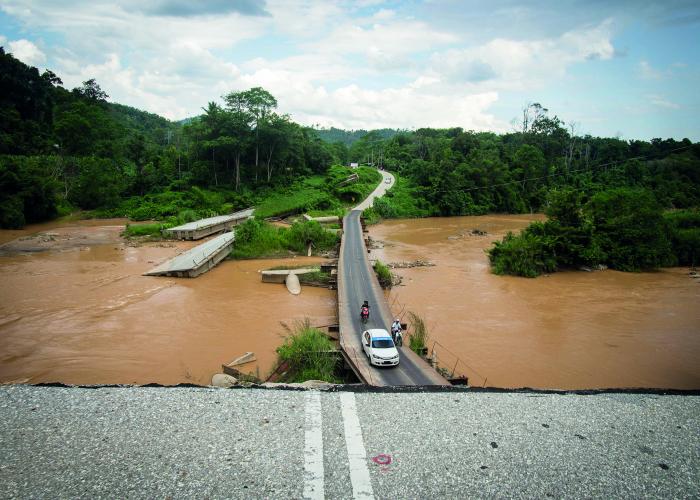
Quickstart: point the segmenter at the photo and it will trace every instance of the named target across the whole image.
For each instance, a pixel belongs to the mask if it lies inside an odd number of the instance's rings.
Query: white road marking
[[[305,439],[304,462],[304,484],[303,497],[307,499],[323,499],[325,495],[324,492],[324,472],[322,426],[321,398],[319,392],[314,391],[306,393],[305,404]]]
[[[340,394],[341,407],[344,424],[345,438],[347,448],[351,481],[354,499],[373,499],[374,497],[369,471],[367,467],[367,461],[360,423],[356,409],[355,395],[351,392],[345,392]]]

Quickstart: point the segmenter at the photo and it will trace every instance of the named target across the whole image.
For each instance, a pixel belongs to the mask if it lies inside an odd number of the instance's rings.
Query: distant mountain
[[[380,139],[388,139],[401,132],[402,130],[385,128],[370,131],[362,129],[356,130],[345,130],[333,127],[329,128],[311,128],[323,142],[333,143],[340,142],[349,147],[354,143],[371,132],[374,132]]]
[[[134,132],[140,133],[149,138],[154,143],[163,145],[168,142],[169,138],[178,127],[178,123],[169,121],[165,118],[155,114],[124,105],[110,102],[107,105],[110,112],[110,116],[127,130]]]

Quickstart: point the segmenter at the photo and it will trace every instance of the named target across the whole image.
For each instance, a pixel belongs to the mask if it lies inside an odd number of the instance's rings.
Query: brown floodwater
[[[517,231],[541,216],[507,216],[503,215],[389,221],[370,228],[371,237],[385,243],[384,248],[371,251],[371,257],[387,262],[429,260],[437,266],[395,270],[403,279],[403,284],[387,294],[393,311],[406,317],[406,311],[415,311],[426,321],[430,333],[429,349],[434,347],[440,364],[470,378],[470,384],[503,387],[574,388],[625,388],[630,387],[700,389],[700,281],[690,277],[686,268],[671,268],[649,273],[625,273],[609,270],[592,272],[572,271],[555,273],[534,279],[497,276],[490,273],[486,249],[508,231]],[[487,231],[485,236],[471,235],[472,228]]]
[[[208,273],[194,279],[147,277],[140,275],[157,264],[192,246],[193,242],[159,243],[130,246],[121,239],[124,220],[101,220],[33,226],[19,233],[0,231],[0,241],[15,240],[0,246],[0,382],[60,382],[72,384],[171,384],[184,383],[209,384],[213,374],[221,371],[221,366],[248,351],[253,351],[259,361],[241,366],[243,371],[264,375],[274,367],[276,349],[283,341],[285,331],[280,322],[291,324],[307,316],[313,324],[323,325],[335,322],[335,294],[327,289],[305,287],[299,296],[291,296],[283,284],[262,284],[258,270],[278,265],[298,265],[322,261],[317,258],[297,258],[270,260],[225,261]]]

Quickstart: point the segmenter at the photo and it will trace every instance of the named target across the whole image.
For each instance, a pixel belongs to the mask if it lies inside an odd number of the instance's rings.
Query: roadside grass
[[[319,330],[312,327],[309,319],[305,317],[304,321],[297,321],[293,330],[284,325],[289,333],[282,346],[277,348],[277,352],[280,363],[287,362],[290,368],[285,378],[284,382],[303,382],[307,380],[320,380],[333,383],[342,382],[335,375],[339,358],[331,352],[336,350],[332,342]]]
[[[266,198],[257,205],[255,213],[256,217],[261,218],[290,215],[304,212],[311,209],[330,210],[334,210],[338,208],[338,203],[329,194],[318,188],[310,186],[301,186],[296,189],[293,187],[286,192],[279,192]]]
[[[409,311],[408,313],[411,326],[411,333],[409,337],[409,348],[417,354],[422,356],[425,352],[429,335],[424,320],[419,316],[413,312]]]
[[[376,188],[382,177],[380,173],[375,169],[370,167],[362,167],[355,169],[336,165],[328,169],[327,176],[327,184],[329,189],[340,201],[346,207],[352,206],[361,201],[365,198]],[[353,174],[357,174],[358,180],[343,186],[337,185]]]
[[[437,211],[430,203],[426,201],[426,196],[423,189],[415,186],[411,186],[409,182],[396,173],[392,172],[396,178],[396,182],[392,187],[383,197],[375,199],[372,208],[365,211],[365,217],[368,223],[377,223],[380,219],[403,218],[418,218],[436,215]]]
[[[387,288],[391,288],[392,284],[392,278],[390,270],[387,265],[380,261],[381,260],[376,260],[373,267],[379,282],[380,286],[385,289]]]

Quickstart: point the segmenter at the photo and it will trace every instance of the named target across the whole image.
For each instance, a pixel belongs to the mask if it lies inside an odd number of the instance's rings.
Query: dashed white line
[[[306,393],[305,404],[305,439],[304,462],[304,483],[303,498],[310,499],[324,499],[324,472],[322,426],[321,398],[319,392],[314,391]]]
[[[345,438],[348,455],[350,475],[354,499],[373,499],[374,497],[369,471],[367,467],[367,461],[360,423],[357,413],[355,397],[354,393],[348,392],[340,393],[341,410],[344,423]]]

